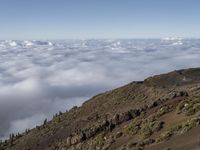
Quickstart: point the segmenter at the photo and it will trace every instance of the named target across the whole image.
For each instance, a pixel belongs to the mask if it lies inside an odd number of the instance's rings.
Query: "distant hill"
[[[148,78],[140,82],[133,82],[120,88],[97,95],[87,101],[80,107],[74,107],[68,112],[56,114],[51,121],[44,120],[44,124],[33,129],[29,130],[22,134],[15,135],[11,135],[10,139],[0,144],[2,149],[13,150],[98,150],[182,150],[200,150],[200,68],[191,68],[193,69],[180,70]]]

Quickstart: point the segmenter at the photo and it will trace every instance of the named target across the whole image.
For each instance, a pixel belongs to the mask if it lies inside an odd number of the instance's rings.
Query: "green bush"
[[[155,141],[158,143],[160,142],[169,140],[170,138],[173,134],[173,132],[172,131],[168,131],[164,133]]]
[[[188,116],[193,115],[198,112],[200,111],[200,99],[198,98],[194,98],[192,99],[188,99],[183,101],[178,104],[177,108],[177,112],[178,114],[183,113]]]
[[[130,124],[127,129],[129,133],[131,133],[133,135],[137,134],[138,132],[141,128],[140,126],[141,126],[142,121],[140,120],[134,119],[136,120],[133,120]]]
[[[127,128],[127,132],[133,135],[140,134],[143,139],[145,139],[151,136],[154,132],[158,132],[163,126],[164,122],[155,120],[155,117],[151,117],[147,119],[143,121],[142,121],[138,119],[136,119],[131,122]]]
[[[143,139],[144,138],[145,139],[151,136],[154,132],[158,132],[163,126],[164,123],[161,121],[156,121],[150,122],[152,121],[148,121],[144,123],[143,123],[141,127],[140,133]]]
[[[100,134],[98,135],[92,140],[92,144],[97,148],[94,149],[98,149],[105,150],[109,149],[110,146],[112,142],[114,142],[112,137],[108,139],[104,139],[105,134],[104,136],[104,134]]]
[[[156,112],[155,117],[158,118],[162,116],[171,111],[171,108],[168,106],[164,106],[166,107],[163,107]]]

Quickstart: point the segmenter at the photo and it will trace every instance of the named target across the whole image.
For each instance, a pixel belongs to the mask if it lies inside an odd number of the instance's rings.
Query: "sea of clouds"
[[[0,137],[6,137],[11,133],[23,132],[27,128],[32,128],[42,123],[45,118],[50,118],[59,111],[66,111],[75,105],[79,106],[90,97],[98,93],[115,88],[135,80],[142,80],[149,76],[178,69],[200,66],[200,40],[196,39],[164,38],[165,39],[125,40],[72,40],[50,41],[22,41],[4,40],[0,41]]]

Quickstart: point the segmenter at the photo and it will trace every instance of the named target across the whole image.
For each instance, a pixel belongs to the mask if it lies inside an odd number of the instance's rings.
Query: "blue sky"
[[[79,38],[154,38],[170,36],[183,37],[191,37],[200,38],[200,0],[0,0],[0,39],[56,39]]]

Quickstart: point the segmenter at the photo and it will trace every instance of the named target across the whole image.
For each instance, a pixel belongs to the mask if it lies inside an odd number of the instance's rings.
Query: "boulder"
[[[71,146],[71,136],[69,137],[67,137],[66,141],[66,145],[69,146]]]
[[[71,144],[73,145],[79,143],[81,140],[81,136],[79,135],[74,135],[71,139]]]

